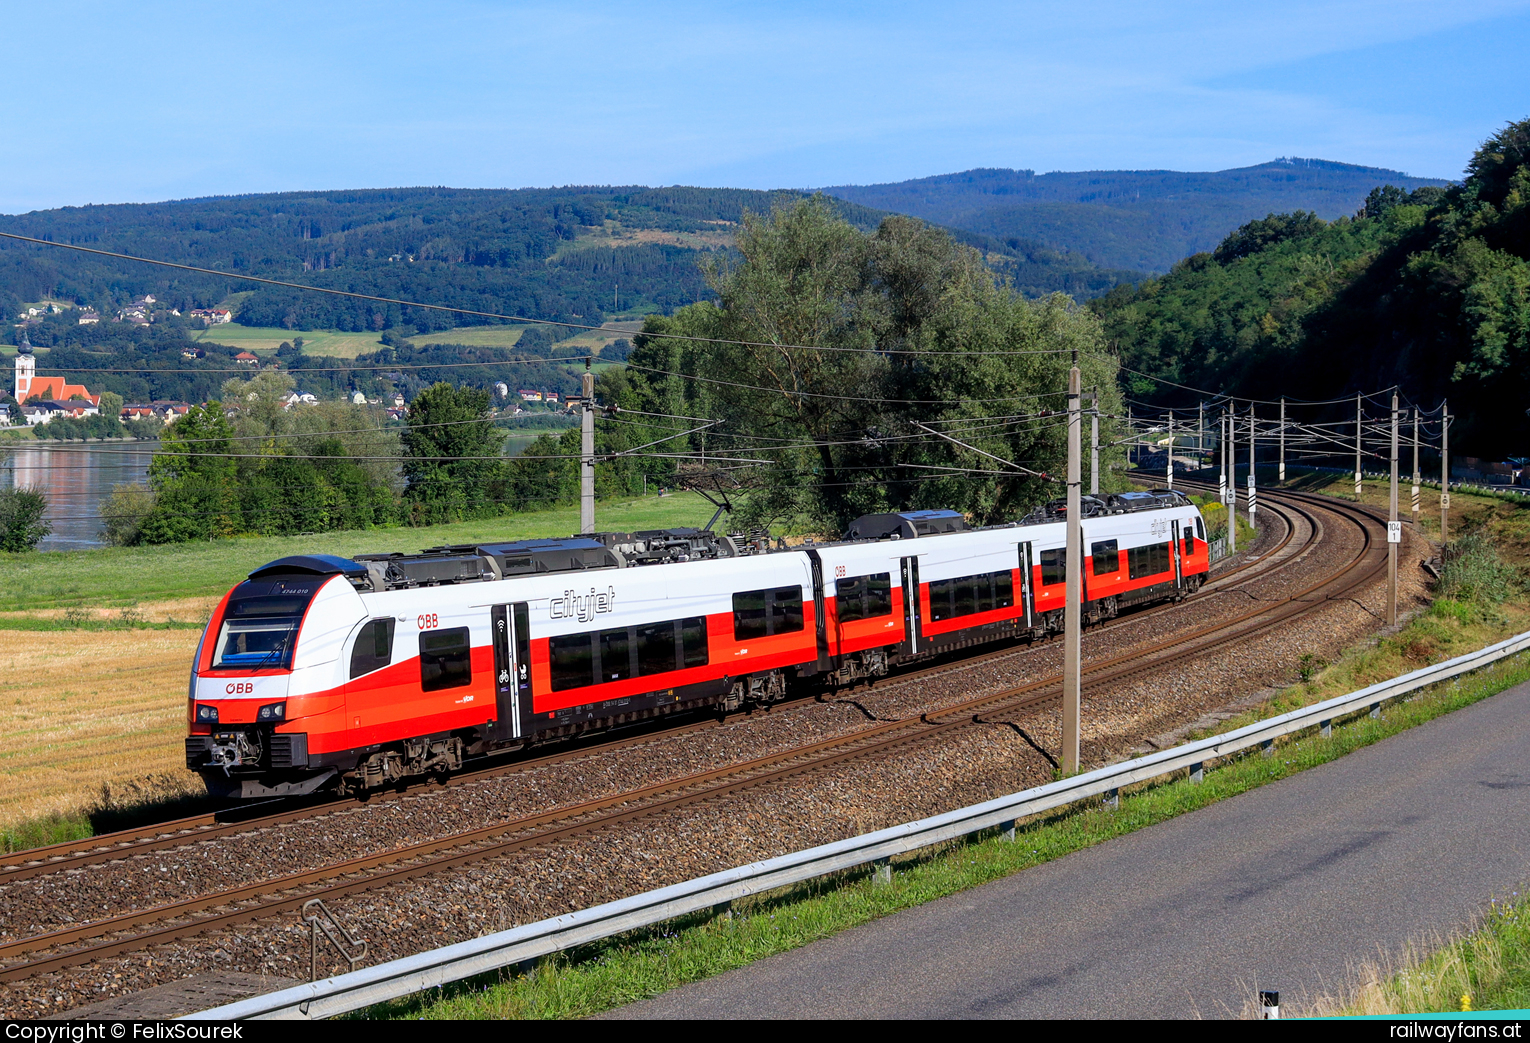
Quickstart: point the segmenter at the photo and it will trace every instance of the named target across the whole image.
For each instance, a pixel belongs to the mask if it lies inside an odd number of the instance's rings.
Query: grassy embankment
[[[7,680],[0,707],[0,846],[8,851],[113,829],[126,816],[154,813],[156,803],[175,802],[200,788],[181,763],[187,667],[207,613],[227,589],[258,565],[289,554],[410,551],[441,544],[566,535],[579,529],[577,507],[478,522],[280,538],[257,538],[185,545],[0,556],[0,668]],[[597,518],[604,529],[628,530],[705,524],[714,508],[694,493],[598,505]]]
[[[1335,729],[1330,739],[1309,735],[1281,743],[1276,757],[1244,756],[1227,760],[1198,785],[1181,778],[1124,793],[1118,810],[1087,804],[1023,825],[1014,843],[992,835],[902,862],[890,886],[875,886],[863,871],[736,904],[731,921],[700,915],[563,954],[527,975],[490,975],[431,994],[373,1009],[367,1015],[406,1018],[562,1018],[588,1016],[797,947],[876,918],[982,884],[1304,770],[1530,680],[1530,657],[1522,656],[1457,681],[1433,687],[1385,710],[1377,720],[1363,715]],[[1487,498],[1458,496],[1452,524],[1490,534],[1508,552],[1501,556],[1481,536],[1462,543],[1463,555],[1448,566],[1439,601],[1392,635],[1359,643],[1331,664],[1315,657],[1305,660],[1287,688],[1263,706],[1220,724],[1214,731],[1223,732],[1469,651],[1530,628],[1530,607],[1521,582],[1526,554],[1518,535],[1530,527],[1530,511],[1510,510]],[[1521,993],[1507,988],[1477,998],[1477,1004],[1530,998],[1530,975],[1524,975]],[[1519,927],[1518,911],[1497,916],[1492,925],[1500,934]],[[1530,969],[1530,928],[1515,935],[1521,960]]]

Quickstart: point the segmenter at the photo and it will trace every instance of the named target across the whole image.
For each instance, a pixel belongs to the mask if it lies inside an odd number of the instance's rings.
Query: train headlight
[[[195,708],[195,719],[197,723],[218,724],[218,709],[216,706],[204,704],[197,704]]]
[[[282,722],[285,718],[285,702],[262,705],[257,711],[257,722]]]

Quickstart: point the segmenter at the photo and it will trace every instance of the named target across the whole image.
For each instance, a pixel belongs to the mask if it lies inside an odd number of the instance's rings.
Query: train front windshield
[[[319,585],[312,581],[294,583],[286,581],[266,582],[247,581],[238,588],[228,603],[211,666],[215,669],[235,669],[286,668],[290,666],[298,630],[307,607]]]

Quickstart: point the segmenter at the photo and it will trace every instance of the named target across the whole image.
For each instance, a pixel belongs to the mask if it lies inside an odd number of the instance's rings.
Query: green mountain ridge
[[[493,313],[599,324],[619,285],[623,310],[666,312],[711,296],[697,259],[730,249],[730,234],[746,209],[763,213],[803,192],[626,186],[506,190],[414,188],[228,196],[159,203],[75,207],[0,217],[0,231],[226,271]],[[250,291],[239,307],[238,320],[250,326],[377,331],[410,327],[405,335],[493,321],[260,285],[0,240],[0,318],[15,318],[24,303],[53,298],[95,307],[104,315],[141,294],[154,294],[159,308],[185,310],[216,305],[234,291]],[[1026,239],[952,230],[954,237],[982,249],[995,271],[1032,297],[1060,291],[1086,299],[1143,273],[1103,271],[1080,256]],[[874,228],[887,214],[846,201],[835,201],[842,215],[858,227]]]
[[[1033,171],[985,168],[888,184],[829,187],[823,192],[860,205],[910,214],[926,220],[1007,241],[1012,238],[1034,240],[1077,253],[1101,268],[1164,272],[1186,256],[1208,250],[1239,225],[1274,212],[1309,210],[1328,220],[1354,213],[1372,188],[1388,183],[1407,190],[1449,184],[1438,179],[1414,178],[1397,171],[1332,161],[1289,157],[1254,166],[1211,172],[1182,172],[1165,170],[1057,172],[1038,175]]]

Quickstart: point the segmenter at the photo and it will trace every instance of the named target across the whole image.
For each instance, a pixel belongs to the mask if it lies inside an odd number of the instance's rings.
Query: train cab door
[[[920,586],[918,560],[917,556],[900,558],[900,582],[903,593],[904,623],[905,638],[903,648],[904,654],[912,655],[922,652],[924,645],[920,609]]]
[[[525,734],[532,714],[531,698],[529,617],[526,602],[493,606],[491,614],[492,623],[498,732],[501,738],[517,738]]]
[[[1018,545],[1019,568],[1021,575],[1020,593],[1025,628],[1035,627],[1034,612],[1033,573],[1033,548],[1031,542],[1023,542]]]

